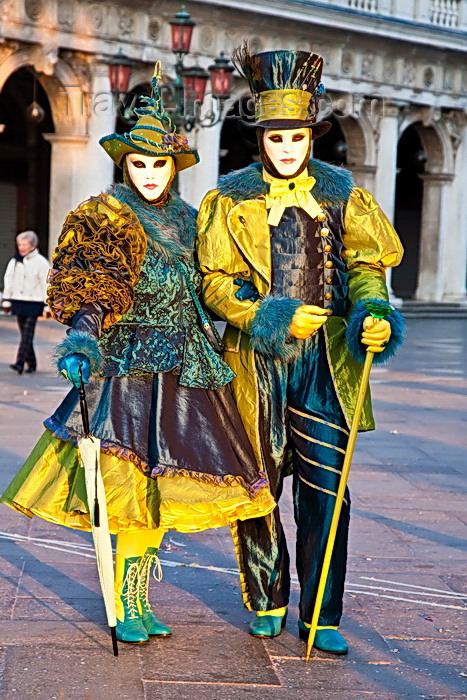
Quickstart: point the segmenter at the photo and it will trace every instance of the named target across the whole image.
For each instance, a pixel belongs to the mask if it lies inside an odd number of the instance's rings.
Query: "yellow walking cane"
[[[352,459],[365,396],[367,390],[374,353],[368,350],[366,354],[354,415],[343,465],[327,542],[325,552],[311,624],[307,645],[306,656],[306,663],[309,660],[315,637],[330,566],[338,526]],[[366,302],[365,306],[373,318],[383,319],[396,309],[388,302]]]

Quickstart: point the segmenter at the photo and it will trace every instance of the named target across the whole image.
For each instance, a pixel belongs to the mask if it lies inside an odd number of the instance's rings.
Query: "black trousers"
[[[304,343],[302,355],[289,365],[257,355],[256,366],[261,399],[262,442],[271,490],[277,501],[281,495],[285,473],[292,467],[294,515],[297,528],[296,561],[300,587],[300,618],[308,623],[311,619],[348,438],[348,428],[335,391],[326,356],[325,339],[322,332]],[[289,557],[278,506],[271,516],[239,522],[237,528],[240,565],[249,597],[255,611],[266,611],[288,605],[290,586]],[[341,616],[346,568],[350,499],[347,489],[345,496],[319,621],[321,626],[338,626]],[[291,455],[293,465],[286,465],[286,459]]]
[[[33,345],[33,342],[37,317],[25,316],[18,315],[17,320],[21,336],[21,338],[17,353],[16,365],[17,364],[23,367],[26,362],[29,367],[35,369],[36,367],[36,358]]]

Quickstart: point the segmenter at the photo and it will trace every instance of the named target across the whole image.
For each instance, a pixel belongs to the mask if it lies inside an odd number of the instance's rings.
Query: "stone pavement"
[[[341,627],[351,646],[348,657],[334,658],[315,652],[307,666],[303,660],[304,644],[297,639],[297,586],[295,578],[287,628],[277,640],[257,641],[245,633],[250,616],[241,605],[234,555],[228,530],[213,530],[194,536],[171,534],[161,552],[165,579],[151,587],[151,597],[162,620],[173,627],[173,636],[138,647],[120,644],[120,657],[112,657],[89,536],[36,519],[32,521],[0,505],[0,666],[3,670],[0,697],[19,700],[124,700],[205,700],[296,700],[322,698],[329,700],[452,698],[467,697],[466,617],[467,603],[466,557],[467,332],[465,320],[409,320],[406,347],[388,366],[373,369],[372,380],[378,430],[359,437],[350,483],[353,502],[345,612]],[[39,437],[42,423],[67,391],[65,383],[53,375],[47,358],[64,331],[51,320],[38,323],[39,373],[17,376],[7,366],[14,360],[17,336],[14,320],[0,316],[0,491],[6,486]],[[293,514],[288,489],[280,503],[289,537],[293,543]]]

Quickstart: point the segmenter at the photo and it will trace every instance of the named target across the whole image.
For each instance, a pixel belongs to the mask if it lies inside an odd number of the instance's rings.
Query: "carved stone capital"
[[[92,77],[89,57],[85,54],[80,52],[67,50],[61,52],[61,58],[68,64],[80,81],[80,84],[84,92],[89,92],[91,89]]]
[[[35,45],[31,52],[31,63],[33,66],[36,73],[43,74],[50,77],[54,74],[55,66],[59,59],[58,50],[58,46],[55,44],[47,44]]]

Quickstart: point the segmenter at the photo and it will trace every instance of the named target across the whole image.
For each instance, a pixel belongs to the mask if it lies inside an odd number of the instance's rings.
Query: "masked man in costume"
[[[194,265],[193,250],[196,231],[196,213],[171,187],[176,172],[195,165],[199,159],[184,137],[179,136],[161,105],[155,77],[153,100],[146,98],[146,108],[136,110],[139,119],[128,133],[105,136],[99,141],[114,162],[124,170],[124,183],[112,185],[106,192],[90,198],[67,216],[54,256],[49,289],[49,306],[56,319],[72,327],[56,352],[57,367],[74,386],[59,407],[45,423],[46,431],[0,500],[22,513],[83,530],[92,529],[77,441],[83,434],[77,390],[82,378],[87,387],[91,433],[100,439],[100,464],[106,496],[110,532],[117,534],[115,587],[118,640],[133,643],[147,642],[150,636],[169,636],[172,630],[155,617],[148,600],[149,575],[164,533],[170,528],[184,532],[194,532],[269,513],[275,504],[251,448],[228,386],[233,374],[202,331],[196,290],[200,289],[200,276]]]
[[[371,349],[380,363],[392,355],[402,341],[403,320],[396,310],[385,320],[372,319],[363,301],[388,299],[384,269],[399,264],[403,250],[394,229],[369,192],[355,186],[350,171],[310,158],[311,142],[330,129],[330,123],[316,123],[323,58],[303,51],[275,51],[251,55],[246,44],[234,53],[234,62],[249,84],[255,103],[255,125],[262,162],[222,177],[218,188],[205,196],[198,219],[198,253],[206,305],[228,323],[225,334],[226,360],[236,374],[233,384],[236,401],[259,462],[266,469],[275,500],[280,498],[284,476],[292,470],[294,511],[297,528],[296,558],[301,591],[299,630],[301,638],[307,637],[366,349]],[[285,623],[290,586],[289,557],[277,507],[272,515],[238,523],[233,532],[239,562],[245,606],[257,612],[248,629],[253,636],[277,637]],[[346,493],[315,641],[317,649],[345,655],[349,647],[339,632],[346,566],[350,498]],[[374,425],[368,392],[359,430],[372,430]]]

